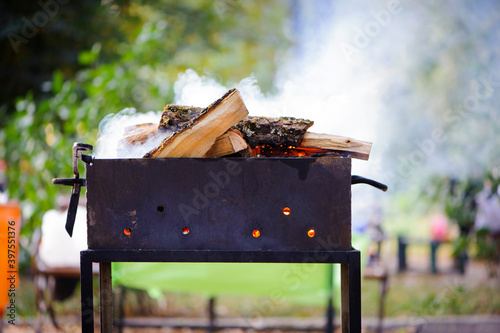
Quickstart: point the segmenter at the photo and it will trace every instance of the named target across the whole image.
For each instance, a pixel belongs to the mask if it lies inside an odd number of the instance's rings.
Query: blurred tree
[[[7,85],[1,100],[2,118],[0,122],[0,158],[7,161],[8,186],[10,197],[21,201],[24,221],[22,237],[29,237],[34,229],[40,225],[43,213],[53,207],[58,192],[69,194],[69,190],[50,184],[53,177],[71,177],[71,145],[76,141],[94,144],[96,140],[99,123],[107,114],[117,112],[126,107],[135,107],[140,110],[161,110],[165,104],[172,102],[174,83],[179,73],[189,68],[216,77],[222,84],[229,85],[254,73],[265,90],[269,91],[277,65],[275,61],[278,54],[286,52],[289,42],[284,35],[283,25],[288,13],[288,4],[284,1],[188,1],[160,0],[153,2],[139,0],[103,1],[100,7],[95,1],[87,5],[58,0],[60,13],[52,17],[26,44],[19,44],[19,53],[15,53],[9,39],[9,33],[23,33],[24,16],[31,20],[40,9],[39,4],[27,6],[27,11],[21,11],[18,6],[3,5],[2,15],[11,15],[8,26],[2,30],[2,69],[9,68],[4,80]]]
[[[138,62],[146,65],[169,64],[169,79],[175,78],[179,70],[190,68],[215,75],[227,81],[238,81],[254,72],[259,79],[264,89],[270,90],[276,66],[275,59],[277,54],[284,51],[286,44],[282,25],[288,9],[284,2],[256,1],[250,3],[236,0],[211,1],[205,0],[176,1],[170,0],[145,1],[141,0],[117,0],[76,2],[65,0],[47,0],[33,1],[0,1],[0,19],[6,24],[0,32],[0,78],[3,86],[0,92],[0,126],[3,126],[12,112],[15,98],[31,91],[35,100],[51,96],[50,81],[54,70],[59,70],[65,79],[73,78],[78,70],[89,64],[85,59],[79,61],[79,54],[96,44],[100,44],[99,63],[115,61],[126,55],[127,49],[136,37],[150,39],[135,55]]]
[[[102,6],[100,1],[39,0],[41,1],[21,0],[17,1],[0,1],[0,17],[3,27],[0,31],[0,81],[2,85],[0,92],[0,126],[4,125],[8,118],[6,116],[12,112],[14,99],[31,91],[36,99],[43,98],[50,96],[50,90],[45,83],[50,82],[54,70],[59,69],[66,79],[72,77],[82,66],[78,61],[78,56],[81,51],[88,49],[96,42],[111,46],[124,39],[120,17],[114,14],[112,6]],[[114,52],[103,52],[101,56],[108,59],[114,57]],[[129,0],[120,0],[115,2],[125,9]]]

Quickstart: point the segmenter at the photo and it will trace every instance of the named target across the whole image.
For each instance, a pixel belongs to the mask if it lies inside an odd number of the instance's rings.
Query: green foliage
[[[454,286],[449,286],[445,288],[438,293],[431,293],[418,301],[416,308],[420,316],[425,316],[434,315],[432,316],[449,314],[460,315],[463,311],[463,304],[466,300],[468,290],[462,285],[458,285]]]
[[[495,238],[491,237],[490,231],[486,229],[481,229],[476,232],[476,239],[478,250],[476,255],[478,259],[483,259],[490,262],[497,262],[500,258],[500,252],[499,254],[500,246],[500,240]]]
[[[20,0],[16,1],[2,1],[0,15],[2,22],[2,28],[0,32],[0,65],[3,84],[0,94],[0,103],[10,106],[0,111],[0,126],[4,125],[9,118],[5,117],[13,112],[15,99],[19,96],[24,96],[28,91],[32,91],[35,101],[50,96],[50,92],[45,87],[45,82],[50,81],[54,70],[60,69],[65,78],[71,78],[82,67],[77,61],[80,51],[89,49],[97,42],[101,43],[107,47],[102,57],[108,60],[115,59],[114,45],[126,40],[123,22],[127,21],[131,18],[127,10],[129,0],[121,0],[109,1],[103,6],[99,0],[82,1],[30,0]],[[118,16],[112,11],[114,7],[122,8],[122,14]]]
[[[476,259],[483,260],[488,270],[488,274],[492,277],[498,277],[498,271],[500,263],[500,237],[497,233],[496,235],[492,233],[487,229],[479,229],[475,234],[475,242],[477,250],[476,255]]]
[[[475,197],[481,188],[479,182],[468,179],[464,182],[458,182],[455,180],[451,180],[449,186],[449,191],[444,203],[445,211],[448,217],[455,221],[463,232],[461,233],[467,233],[473,227],[476,214],[476,210]]]
[[[158,1],[154,4],[137,0],[120,8],[127,20],[120,23],[120,29],[127,37],[127,41],[112,41],[104,39],[77,56],[81,69],[69,80],[64,68],[54,71],[51,79],[43,85],[50,92],[51,98],[39,99],[32,92],[15,99],[11,107],[5,104],[1,107],[7,116],[4,127],[0,131],[0,159],[6,159],[9,195],[21,203],[24,219],[22,235],[29,237],[35,228],[39,227],[43,213],[55,206],[55,199],[58,193],[70,194],[69,188],[51,185],[51,179],[57,177],[72,177],[71,148],[74,141],[95,144],[100,121],[108,114],[117,112],[126,107],[135,107],[140,111],[161,110],[165,104],[173,102],[173,84],[179,74],[189,67],[200,73],[211,73],[222,83],[227,85],[239,81],[253,73],[266,86],[270,88],[276,66],[274,62],[276,55],[286,49],[288,42],[283,35],[283,23],[287,13],[287,6],[284,2],[258,1],[247,2],[237,1],[178,1],[168,0]],[[114,28],[104,25],[103,33]]]
[[[475,195],[479,192],[480,188],[477,183],[471,180],[467,180],[464,182],[458,182],[455,180],[451,180],[449,184],[449,190],[444,198],[444,210],[449,219],[456,223],[460,231],[457,239],[453,241],[454,248],[452,255],[456,258],[466,252],[469,245],[470,238],[469,235],[474,225],[475,218],[477,211],[475,201]]]
[[[489,230],[485,229],[475,230],[474,227],[477,211],[477,206],[476,199],[478,194],[483,188],[483,180],[487,180],[492,185],[490,190],[492,194],[497,192],[500,182],[500,178],[495,176],[490,172],[486,172],[482,178],[478,179],[469,178],[461,181],[454,179],[450,179],[435,177],[432,182],[430,189],[426,194],[432,202],[437,203],[442,206],[448,218],[458,226],[460,232],[458,236],[453,242],[453,250],[452,255],[459,260],[472,247],[475,251],[474,255],[477,259],[484,260],[487,265],[493,269],[498,265],[500,258],[500,245],[498,239],[492,236]]]
[[[191,68],[202,73],[210,73],[224,81],[238,81],[252,73],[256,74],[265,91],[271,89],[278,54],[284,53],[288,43],[284,36],[283,23],[288,14],[288,5],[284,0],[278,1],[261,0],[253,1],[223,0],[219,1],[199,0],[182,1],[170,0],[145,1],[141,0],[83,1],[72,1],[60,4],[55,0],[43,0],[39,1],[22,0],[2,3],[0,17],[5,24],[0,31],[0,67],[3,84],[0,96],[0,108],[0,126],[4,126],[14,108],[14,99],[32,90],[35,101],[51,96],[46,84],[51,80],[53,71],[60,69],[64,79],[73,79],[78,71],[88,66],[95,65],[96,53],[90,48],[100,44],[99,61],[107,63],[136,59],[136,65],[161,66],[168,67],[166,74],[171,81],[179,72]]]

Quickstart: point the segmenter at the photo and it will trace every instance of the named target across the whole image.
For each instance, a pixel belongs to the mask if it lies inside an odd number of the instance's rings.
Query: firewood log
[[[204,156],[208,158],[211,157],[221,157],[234,154],[243,150],[247,149],[248,145],[246,141],[243,139],[242,135],[238,130],[230,129],[222,135],[217,138],[214,144]]]
[[[139,124],[127,127],[124,132],[124,137],[125,143],[133,145],[139,144],[143,145],[150,137],[155,136],[158,132],[158,125],[153,123],[146,123],[142,124]]]
[[[200,116],[204,109],[199,107],[189,106],[184,106],[173,104],[167,104],[164,108],[160,121],[159,128],[170,129],[176,131],[181,129],[185,126],[189,126],[188,123],[194,119]]]
[[[247,116],[248,112],[238,90],[232,88],[226,94],[206,108],[197,115],[184,121],[176,123],[180,128],[171,134],[163,141],[161,145],[149,152],[144,157],[156,158],[167,157],[203,157],[215,143],[216,139]]]
[[[306,131],[310,127],[315,123],[309,120],[290,117],[271,118],[269,117],[257,117],[249,116],[240,122],[234,127],[242,133],[244,138],[252,148],[263,145],[268,145],[272,147],[289,146],[299,146]]]
[[[326,149],[327,150],[345,152],[350,154],[344,156],[365,160],[368,160],[370,154],[372,143],[341,136],[308,132],[304,136],[302,141],[299,147],[314,148]]]

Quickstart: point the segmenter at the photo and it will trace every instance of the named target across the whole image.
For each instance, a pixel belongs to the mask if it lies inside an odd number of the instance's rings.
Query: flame
[[[326,153],[331,151],[325,149],[315,148],[302,147],[286,146],[273,147],[269,145],[256,146],[256,147],[252,149],[252,157],[277,157],[281,156],[288,157],[304,157],[309,156],[313,154],[319,154]]]

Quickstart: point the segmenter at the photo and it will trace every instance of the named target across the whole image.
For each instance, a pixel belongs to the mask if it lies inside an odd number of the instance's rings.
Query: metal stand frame
[[[352,332],[361,333],[361,270],[360,251],[353,249],[349,251],[228,251],[206,250],[190,251],[174,250],[170,251],[160,250],[86,250],[81,252],[81,297],[82,333],[94,333],[94,320],[92,262],[99,263],[100,269],[99,275],[100,287],[100,314],[101,332],[112,332],[113,320],[113,301],[111,277],[111,262],[203,262],[236,263],[312,263],[334,263],[341,264],[341,321],[343,333]],[[334,329],[328,322],[326,326],[327,331]]]

